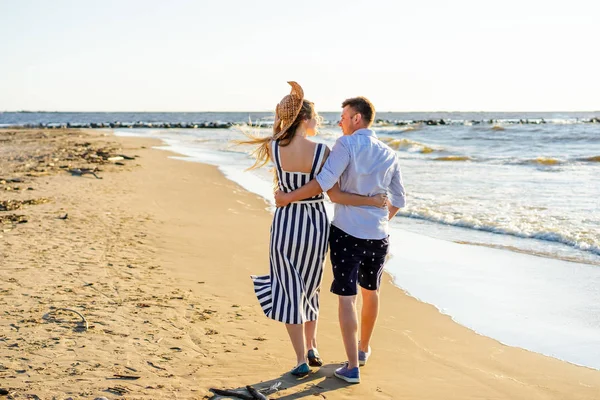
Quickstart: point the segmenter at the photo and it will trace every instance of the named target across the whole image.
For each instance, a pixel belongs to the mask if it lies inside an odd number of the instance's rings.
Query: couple
[[[270,249],[270,275],[252,276],[255,292],[266,316],[285,324],[297,358],[297,365],[290,373],[299,377],[310,374],[309,366],[322,366],[316,339],[320,288],[325,257],[329,245],[334,279],[330,290],[339,296],[339,321],[348,361],[335,371],[335,376],[349,383],[360,383],[359,365],[365,365],[371,353],[370,343],[379,308],[379,288],[388,247],[388,222],[405,203],[405,195],[398,161],[395,152],[380,141],[370,128],[375,116],[374,106],[362,96],[344,101],[340,124],[343,133],[330,152],[326,145],[313,142],[307,137],[314,136],[318,118],[313,103],[305,100],[302,88],[295,82],[288,82],[293,90],[277,105],[272,137],[251,139],[240,143],[259,145],[254,153],[257,159],[254,168],[272,161],[275,166],[275,178],[278,188],[275,197],[277,207],[271,228]],[[335,215],[331,227],[324,208],[324,191],[335,204]],[[361,286],[362,300],[360,341],[358,341],[358,321],[356,308],[357,284]]]

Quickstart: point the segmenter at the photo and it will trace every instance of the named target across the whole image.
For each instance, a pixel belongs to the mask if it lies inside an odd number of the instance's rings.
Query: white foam
[[[587,251],[600,256],[600,238],[593,232],[568,231],[564,225],[553,232],[545,231],[548,227],[553,228],[550,224],[548,220],[528,222],[528,223],[514,220],[498,221],[491,218],[485,218],[470,216],[454,216],[434,211],[432,208],[424,207],[420,209],[412,206],[411,208],[399,211],[399,215],[412,218],[421,219],[453,226],[514,236],[522,238],[529,238],[564,244],[583,251]]]

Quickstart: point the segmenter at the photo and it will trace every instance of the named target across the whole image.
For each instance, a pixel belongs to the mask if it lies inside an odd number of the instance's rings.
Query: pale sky
[[[319,111],[338,111],[344,98],[361,95],[369,97],[379,111],[600,111],[600,0],[507,0],[410,0],[318,1],[248,0],[116,0],[0,0],[0,111],[31,110],[60,111],[272,111],[276,103],[289,92],[288,80],[295,80],[303,86],[306,98],[314,101]]]

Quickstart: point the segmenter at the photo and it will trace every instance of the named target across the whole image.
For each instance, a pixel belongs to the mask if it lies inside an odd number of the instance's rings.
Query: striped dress
[[[329,223],[323,201],[323,193],[315,197],[290,204],[276,209],[270,232],[270,275],[252,276],[255,292],[266,316],[275,320],[290,324],[298,324],[316,320],[319,312],[319,295],[325,257],[328,247]],[[284,171],[281,166],[278,141],[273,141],[271,149],[278,179],[279,190],[289,192],[299,188],[315,178],[324,159],[326,148],[325,144],[317,144],[314,153],[311,172],[305,173]]]

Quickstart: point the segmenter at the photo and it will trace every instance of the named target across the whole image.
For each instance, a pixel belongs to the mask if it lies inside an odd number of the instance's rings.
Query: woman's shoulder
[[[312,143],[314,143],[314,147],[315,149],[320,147],[320,148],[328,150],[330,150],[328,145],[324,143],[316,142],[311,140]]]

